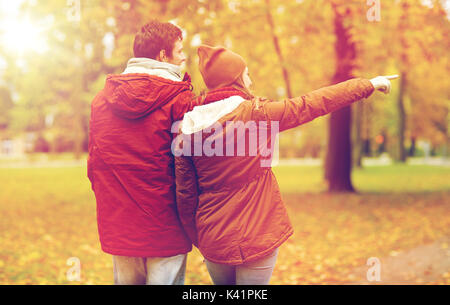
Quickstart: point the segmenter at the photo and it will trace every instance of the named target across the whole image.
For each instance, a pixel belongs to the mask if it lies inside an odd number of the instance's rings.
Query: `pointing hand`
[[[397,75],[391,75],[389,76],[378,76],[370,80],[370,81],[376,90],[378,90],[386,94],[389,94],[391,89],[391,84],[390,80],[396,79],[400,77]]]

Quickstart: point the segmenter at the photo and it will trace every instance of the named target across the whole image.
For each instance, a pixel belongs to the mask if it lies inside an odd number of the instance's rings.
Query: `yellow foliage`
[[[447,202],[450,195],[448,185],[446,190],[432,192],[404,193],[331,194],[319,192],[307,193],[284,192],[283,196],[295,231],[294,235],[281,246],[271,284],[334,284],[363,280],[351,272],[354,268],[365,266],[369,257],[387,257],[446,236],[450,236],[450,207]],[[0,284],[113,284],[113,269],[111,256],[101,251],[97,231],[95,201],[85,174],[85,168],[49,169],[0,169],[0,182],[2,186],[0,212],[2,216],[0,224]],[[186,284],[212,284],[201,254],[195,248],[188,256],[186,279]],[[68,258],[77,257],[81,264],[81,281],[68,281],[67,272],[74,266],[68,264]],[[439,284],[450,284],[449,270],[442,270],[441,277],[432,283]],[[366,184],[370,179],[356,180],[363,188],[370,189]],[[302,187],[315,187],[306,180],[302,181]],[[279,181],[291,176],[280,172]],[[22,183],[26,183],[30,191],[24,192]],[[422,283],[425,279],[413,278],[413,282]],[[390,181],[385,177],[379,173],[379,180]],[[449,244],[441,243],[440,248],[447,249]],[[441,172],[441,178],[446,179],[447,172]]]

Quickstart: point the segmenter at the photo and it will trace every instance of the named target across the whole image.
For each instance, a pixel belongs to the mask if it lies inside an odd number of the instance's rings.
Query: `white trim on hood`
[[[160,77],[174,81],[178,82],[182,81],[181,74],[181,70],[179,66],[168,63],[155,60],[147,58],[132,58],[127,62],[127,67],[122,74],[137,73],[143,73]]]
[[[232,96],[225,99],[208,104],[194,107],[192,111],[186,113],[183,118],[181,130],[183,134],[192,134],[199,131],[211,126],[216,122],[226,115],[230,113],[236,109],[245,99],[240,96]]]

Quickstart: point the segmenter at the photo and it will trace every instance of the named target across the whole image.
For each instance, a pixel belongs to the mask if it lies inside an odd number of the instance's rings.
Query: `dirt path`
[[[355,279],[363,279],[360,281],[356,280],[350,284],[420,284],[431,283],[444,277],[448,280],[450,272],[450,237],[446,237],[438,240],[432,243],[416,247],[407,251],[392,253],[390,257],[379,258],[380,264],[380,281],[367,281],[367,275],[368,271],[371,266],[356,268],[353,273]]]

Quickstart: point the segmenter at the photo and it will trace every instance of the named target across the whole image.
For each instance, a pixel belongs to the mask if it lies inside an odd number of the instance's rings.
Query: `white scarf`
[[[182,81],[181,74],[181,69],[179,66],[168,63],[155,60],[147,58],[132,58],[128,61],[126,70],[121,74],[138,73],[143,73],[160,77],[174,81]]]
[[[184,134],[192,134],[199,131],[211,126],[219,120],[224,116],[230,113],[236,109],[245,99],[240,96],[232,96],[222,100],[218,101],[208,104],[194,107],[192,111],[185,113],[182,123],[181,130]]]

